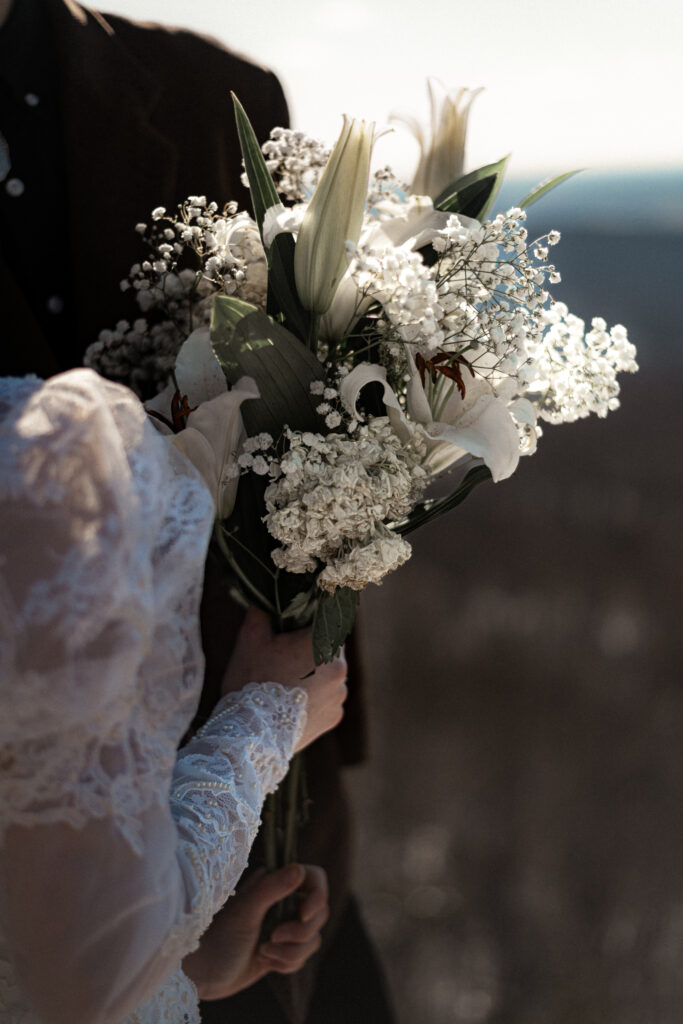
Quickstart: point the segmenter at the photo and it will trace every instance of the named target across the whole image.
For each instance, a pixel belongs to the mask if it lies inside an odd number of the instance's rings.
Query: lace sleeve
[[[47,381],[0,382],[0,692],[0,901],[4,938],[0,937],[0,979],[6,992],[19,992],[16,1019],[30,1022],[29,1003],[45,1022],[114,1024],[146,1000],[158,1018],[174,989],[190,1000],[191,985],[176,969],[245,866],[263,795],[282,776],[305,715],[299,693],[272,686],[259,686],[227,700],[176,762],[176,747],[196,707],[203,669],[197,621],[204,559],[213,516],[211,500],[196,472],[151,428],[135,396],[87,371],[75,371]]]
[[[170,773],[180,723],[196,693],[203,662],[193,618],[201,587],[201,571],[211,516],[202,484],[181,465],[149,426],[140,403],[125,389],[108,384],[89,371],[74,371],[41,385],[36,380],[0,383],[0,690],[4,710],[0,720],[0,833],[10,825],[65,823],[80,827],[92,818],[111,818],[134,847],[139,813],[160,797],[159,780]],[[171,564],[187,579],[184,592],[171,576]]]
[[[176,963],[194,947],[215,913],[230,896],[244,868],[259,824],[263,798],[281,781],[306,722],[304,690],[286,688],[276,684],[251,684],[240,692],[222,699],[209,721],[179,755],[173,775],[171,809],[179,834],[178,856],[186,898],[186,910],[166,941],[163,954],[169,963]],[[126,1020],[125,1024],[199,1024],[197,990],[180,969],[169,976],[156,994]]]
[[[183,924],[183,954],[206,929],[216,911],[231,894],[246,864],[246,859],[260,823],[261,807],[266,794],[273,791],[286,772],[288,764],[305,724],[305,692],[271,684],[252,684],[236,695],[230,695],[221,701],[212,717],[182,753],[176,764],[171,800],[172,811],[181,837],[180,854],[190,911]]]

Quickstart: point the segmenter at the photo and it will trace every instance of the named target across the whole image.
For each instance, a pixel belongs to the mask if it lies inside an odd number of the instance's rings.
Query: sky
[[[371,0],[209,0],[99,0],[102,7],[129,17],[178,25],[214,35],[227,45],[276,70],[285,87],[294,126],[333,143],[340,130],[342,112],[387,125],[391,113],[407,113],[425,120],[428,115],[426,79],[433,76],[450,89],[486,87],[475,102],[470,120],[467,166],[472,168],[512,153],[509,174],[544,176],[579,166],[598,171],[683,166],[683,59],[683,4],[678,0],[474,0],[391,0],[391,4]],[[395,131],[378,142],[377,159],[408,178],[416,158],[416,145],[406,130]]]

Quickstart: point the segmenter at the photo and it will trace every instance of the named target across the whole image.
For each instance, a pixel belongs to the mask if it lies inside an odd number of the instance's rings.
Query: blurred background
[[[541,178],[574,167],[590,168],[532,208],[529,226],[532,237],[557,227],[564,237],[552,255],[564,278],[553,294],[586,320],[596,315],[625,324],[639,351],[640,373],[623,381],[623,408],[607,418],[547,429],[535,458],[523,460],[513,480],[481,486],[454,514],[416,535],[411,563],[364,598],[364,625],[372,683],[372,760],[349,775],[359,828],[355,874],[366,917],[383,953],[402,1024],[679,1024],[683,1010],[683,804],[682,579],[683,269],[682,7],[672,0],[489,1],[485,4],[299,0],[293,5],[269,0],[107,0],[108,10],[206,31],[277,71],[286,87],[294,125],[333,142],[344,111],[384,123],[395,110],[427,119],[426,77],[433,75],[449,87],[485,85],[470,118],[468,168],[511,154],[509,180],[497,206],[511,205]],[[377,159],[409,178],[417,153],[410,135],[398,131],[379,142]]]

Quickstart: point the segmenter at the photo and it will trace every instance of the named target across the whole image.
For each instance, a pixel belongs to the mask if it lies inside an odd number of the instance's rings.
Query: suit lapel
[[[151,119],[164,90],[126,48],[102,15],[83,9],[70,0],[48,0],[59,58],[71,245],[79,333],[85,344],[94,341],[100,329],[112,326],[106,319],[109,304],[105,299],[108,289],[114,294],[138,253],[134,224],[149,217],[150,208],[176,192],[177,152],[172,143],[154,127]]]

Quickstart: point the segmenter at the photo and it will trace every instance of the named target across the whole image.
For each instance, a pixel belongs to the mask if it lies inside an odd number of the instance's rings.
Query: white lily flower
[[[171,381],[161,392],[145,403],[147,411],[159,414],[169,421],[171,417],[171,404],[176,391],[179,390],[182,396],[187,396],[189,407],[195,407],[228,391],[226,379],[211,345],[209,327],[195,330],[186,340],[181,347],[176,358],[175,371],[177,386]],[[162,420],[155,419],[155,424],[159,431],[166,434],[172,434],[172,430],[164,424]]]
[[[190,406],[197,406],[226,392],[227,386],[225,376],[211,344],[209,327],[203,327],[195,330],[186,340],[181,347],[176,358],[175,372],[178,388],[182,395],[187,395]]]
[[[436,95],[434,80],[427,80],[430,104],[430,129],[427,135],[418,119],[395,114],[393,119],[404,122],[416,137],[420,147],[421,156],[411,188],[411,192],[429,195],[435,198],[462,175],[463,171],[468,118],[472,103],[482,89],[471,90],[462,88],[453,93],[448,93],[439,101]]]
[[[386,379],[385,367],[365,363],[354,368],[341,384],[340,395],[349,411],[354,414],[362,387],[371,382],[382,383],[384,390],[383,398],[392,427],[400,438],[405,439],[412,425],[418,428],[427,441],[427,454],[423,467],[433,473],[439,473],[467,455],[481,458],[488,467],[495,482],[504,479],[516,470],[520,455],[518,430],[505,401],[497,396],[488,381],[477,376],[467,381],[465,397],[461,396],[455,384],[444,377],[433,390],[428,383],[423,387],[419,372],[415,369],[408,384],[406,413],[402,408]]]
[[[188,417],[186,428],[173,436],[173,443],[193,464],[200,472],[214,500],[218,520],[228,518],[234,507],[239,479],[239,468],[237,462],[237,453],[246,435],[241,416],[241,405],[243,401],[260,397],[258,388],[252,378],[242,377],[232,389],[200,404]]]
[[[171,404],[177,389],[186,399],[190,411],[184,429],[176,433],[162,420],[155,418],[154,423],[159,430],[170,437],[174,446],[186,456],[201,474],[213,498],[218,519],[228,518],[234,507],[239,479],[237,453],[246,435],[240,411],[242,402],[248,399],[261,397],[253,378],[243,377],[229,391],[224,374],[211,345],[209,328],[199,328],[188,337],[179,350],[175,367],[177,386],[172,382],[160,393],[145,404],[146,410],[162,415],[166,421],[171,421]]]
[[[348,241],[356,243],[360,235],[367,192],[371,152],[374,138],[374,125],[345,117],[343,129],[308,206],[299,231],[295,251],[294,264],[296,285],[299,297],[304,307],[316,314],[323,314],[328,310],[347,266],[346,245]]]

